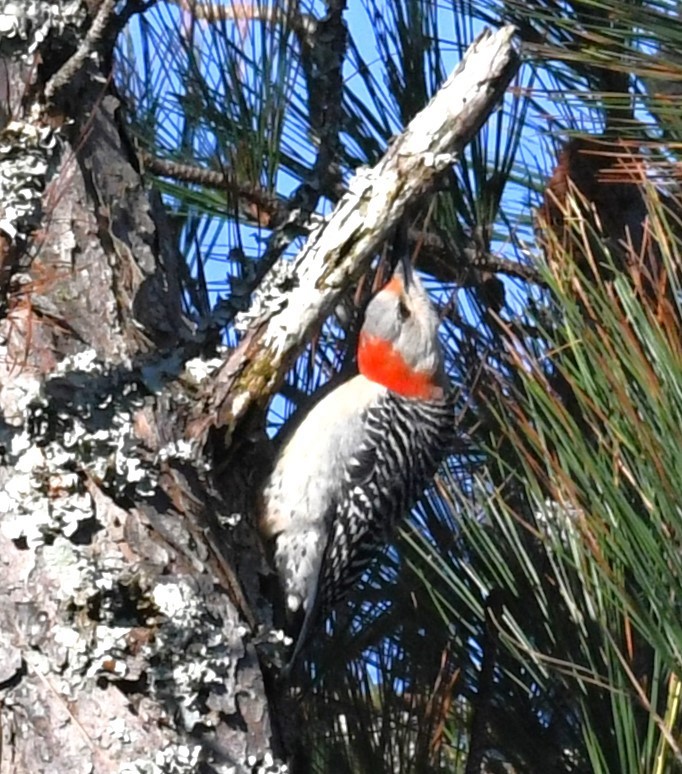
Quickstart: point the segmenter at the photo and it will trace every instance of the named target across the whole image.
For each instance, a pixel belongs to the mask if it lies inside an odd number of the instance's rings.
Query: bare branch
[[[58,92],[72,80],[74,76],[93,52],[103,37],[114,14],[116,4],[116,0],[103,0],[89,30],[75,54],[58,70],[45,87],[45,97],[49,103]]]
[[[324,193],[334,201],[341,197],[336,191],[341,183],[341,176],[337,166],[340,132],[343,114],[343,65],[347,44],[347,29],[342,17],[346,0],[327,0],[328,14],[315,25],[314,33],[309,35],[298,35],[301,48],[301,63],[306,77],[310,122],[318,147],[316,159],[307,183],[315,193],[314,201],[309,203],[309,211],[315,210],[320,194]]]
[[[241,185],[230,178],[229,174],[197,166],[160,158],[145,151],[140,151],[139,155],[146,168],[154,174],[187,183],[195,184],[225,192],[228,197],[232,196],[250,222],[256,223],[263,227],[273,228],[276,224],[287,219],[289,211],[284,201],[260,187]]]
[[[408,233],[411,247],[419,246],[416,261],[418,267],[440,280],[454,283],[461,287],[473,286],[481,282],[481,273],[499,273],[539,285],[546,284],[540,271],[534,266],[487,253],[479,253],[473,246],[454,250],[437,234],[426,232],[418,228],[411,228]],[[287,223],[287,229],[302,236],[310,234],[307,226],[290,222],[291,208],[285,200],[260,188],[238,185],[224,173],[156,157],[145,151],[141,151],[140,156],[148,170],[154,174],[227,192],[237,200],[241,210],[249,222],[258,223],[261,227],[274,228],[279,224]],[[258,282],[263,279],[259,271]]]
[[[404,214],[408,205],[430,188],[440,173],[453,163],[499,101],[520,63],[513,42],[515,28],[508,26],[493,34],[486,30],[469,49],[458,67],[430,102],[393,143],[382,160],[372,169],[359,172],[327,222],[315,231],[292,264],[280,261],[265,278],[254,307],[240,319],[248,333],[217,373],[204,400],[198,403],[188,430],[189,436],[204,441],[211,427],[228,428],[230,432],[252,405],[263,402],[271,395],[315,326],[328,314],[343,291],[359,276]]]
[[[453,282],[460,287],[469,287],[478,285],[486,274],[502,274],[542,286],[546,284],[541,272],[535,266],[481,251],[470,245],[455,248],[448,244],[437,234],[430,233],[414,228],[409,231],[410,246],[419,246],[416,257],[417,267],[442,281]]]

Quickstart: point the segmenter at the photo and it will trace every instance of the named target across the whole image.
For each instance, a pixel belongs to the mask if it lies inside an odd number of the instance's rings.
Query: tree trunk
[[[85,37],[91,21],[77,2],[58,20],[48,19],[49,3],[38,3],[43,19],[12,17],[15,25],[3,41],[0,182],[2,196],[0,273],[0,585],[0,718],[3,774],[130,771],[251,771],[271,755],[268,705],[253,645],[245,644],[244,603],[213,548],[210,526],[231,513],[190,461],[180,438],[195,384],[178,378],[184,362],[194,353],[190,328],[182,313],[182,265],[159,200],[145,188],[110,85],[106,54],[77,61],[80,46],[96,51],[115,31],[107,26],[98,43]],[[260,558],[245,547],[253,565],[241,580],[248,589]],[[43,22],[47,28],[44,41],[30,36]],[[108,24],[106,2],[97,16]]]

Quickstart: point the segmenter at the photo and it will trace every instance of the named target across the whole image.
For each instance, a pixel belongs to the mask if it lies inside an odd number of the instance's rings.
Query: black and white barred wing
[[[433,477],[441,461],[451,447],[454,439],[454,406],[450,398],[439,401],[419,401],[392,394],[383,397],[367,411],[365,419],[366,439],[358,452],[346,465],[341,493],[333,513],[330,534],[321,566],[316,608],[325,617],[358,581],[379,549],[391,539],[397,520],[405,516]]]

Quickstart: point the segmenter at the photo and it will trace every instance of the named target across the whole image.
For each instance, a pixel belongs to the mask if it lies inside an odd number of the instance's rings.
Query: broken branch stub
[[[363,272],[412,202],[426,191],[444,169],[451,165],[500,101],[520,62],[513,40],[515,28],[509,25],[493,34],[485,30],[469,48],[461,62],[425,108],[417,114],[404,131],[393,142],[380,162],[374,168],[359,170],[349,185],[349,190],[326,221],[312,232],[305,246],[292,262],[279,261],[264,279],[250,310],[236,320],[247,334],[206,386],[205,399],[198,402],[187,435],[203,444],[210,428],[221,428],[230,433],[254,403],[266,400],[275,390],[317,324],[330,313],[342,292]]]

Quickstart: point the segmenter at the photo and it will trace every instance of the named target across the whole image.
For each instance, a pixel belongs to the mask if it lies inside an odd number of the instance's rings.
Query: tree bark
[[[207,539],[196,525],[197,513],[211,508],[211,518],[225,514],[225,504],[190,466],[184,476],[179,430],[195,385],[178,379],[183,363],[198,350],[182,312],[182,257],[176,252],[159,198],[146,189],[120,117],[120,105],[110,84],[106,50],[85,59],[63,84],[58,74],[78,53],[94,26],[83,5],[73,4],[73,15],[50,20],[46,2],[43,17],[27,25],[18,17],[14,36],[2,43],[6,87],[0,156],[5,252],[0,329],[0,567],[0,717],[3,773],[143,771],[196,771],[200,764],[213,771],[250,771],[271,753],[268,705],[254,648],[244,637],[246,626]],[[30,36],[41,21],[48,26],[43,43]]]
[[[61,4],[57,17],[50,3],[35,3],[30,16],[1,14],[0,71],[0,475],[0,681],[1,774],[80,772],[236,772],[277,770],[273,761],[286,755],[280,739],[292,734],[271,724],[279,711],[266,691],[267,674],[256,653],[253,634],[271,629],[268,604],[260,592],[260,576],[267,568],[247,514],[267,459],[250,406],[263,405],[313,326],[365,263],[410,198],[404,189],[373,235],[349,252],[359,232],[328,231],[327,244],[338,240],[334,264],[325,259],[318,234],[305,263],[296,263],[299,280],[293,303],[311,290],[305,316],[267,323],[251,317],[244,343],[220,369],[198,357],[202,345],[182,311],[184,259],[178,253],[159,198],[146,188],[111,85],[111,49],[118,28],[111,1]],[[228,424],[241,451],[224,462],[217,480],[204,450],[209,431]],[[270,374],[254,387],[255,361],[244,367],[244,353],[253,357],[256,341],[272,346],[276,361]],[[496,91],[448,153],[455,151],[478,126],[511,77],[508,65],[495,83]],[[340,204],[347,224],[355,206],[372,206],[366,189]],[[391,154],[404,171],[421,149],[406,145],[408,155]],[[499,49],[512,51],[509,30]]]

